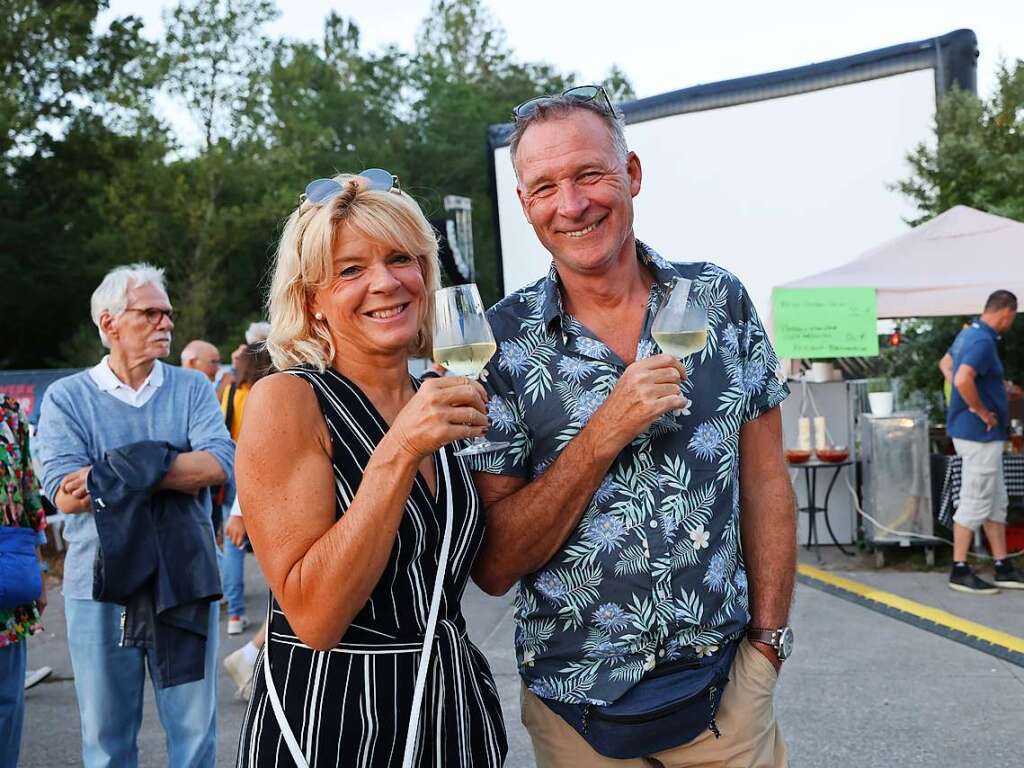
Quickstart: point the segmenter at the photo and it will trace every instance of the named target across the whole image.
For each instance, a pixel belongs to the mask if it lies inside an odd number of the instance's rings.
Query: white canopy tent
[[[961,205],[952,208],[904,234],[861,255],[847,264],[787,283],[778,287],[797,288],[871,287],[876,289],[878,318],[889,318],[979,314],[988,295],[996,289],[1010,290],[1024,300],[1024,223],[986,213]]]

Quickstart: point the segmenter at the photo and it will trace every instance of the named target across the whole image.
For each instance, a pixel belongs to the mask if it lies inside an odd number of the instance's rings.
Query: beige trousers
[[[594,751],[578,733],[523,685],[521,693],[522,722],[531,736],[538,768],[784,768],[788,765],[786,748],[774,714],[773,695],[778,676],[771,662],[745,639],[740,642],[716,720],[722,737],[717,738],[707,729],[691,742],[681,746],[637,759],[622,760],[605,757]]]

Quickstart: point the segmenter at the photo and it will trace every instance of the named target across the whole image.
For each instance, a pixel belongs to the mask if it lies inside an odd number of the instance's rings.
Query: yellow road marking
[[[842,590],[848,591],[861,597],[919,617],[948,628],[980,639],[1019,653],[1024,653],[1024,639],[957,616],[946,611],[922,604],[850,579],[839,576],[809,565],[801,564],[797,568],[800,574],[820,581]]]

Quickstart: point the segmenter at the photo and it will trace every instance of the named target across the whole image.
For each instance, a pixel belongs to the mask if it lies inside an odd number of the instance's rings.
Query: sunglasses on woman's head
[[[332,178],[321,178],[310,182],[307,186],[301,200],[309,202],[317,206],[323,206],[343,191],[346,186]],[[379,168],[372,168],[363,171],[357,175],[368,180],[367,189],[371,191],[393,192],[397,193],[401,192],[398,176]]]

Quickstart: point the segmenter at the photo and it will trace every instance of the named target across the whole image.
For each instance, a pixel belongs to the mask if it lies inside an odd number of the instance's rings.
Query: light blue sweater
[[[233,472],[234,445],[227,430],[213,390],[202,373],[164,364],[164,382],[145,404],[136,408],[99,389],[87,370],[57,381],[47,389],[41,408],[37,434],[33,442],[33,452],[42,465],[42,489],[51,500],[55,499],[61,481],[68,473],[99,462],[108,450],[144,440],[165,441],[181,451],[209,451],[220,462],[229,478]],[[93,569],[97,551],[98,535],[92,513],[66,515],[63,535],[69,544],[64,567],[64,595],[69,598],[92,599]],[[211,509],[210,489],[204,489],[198,498],[207,510]]]

